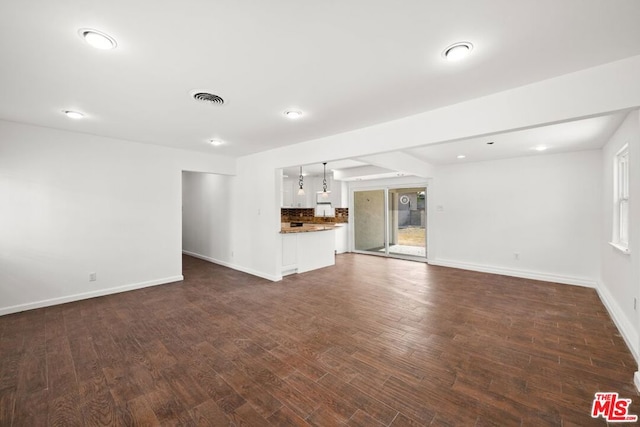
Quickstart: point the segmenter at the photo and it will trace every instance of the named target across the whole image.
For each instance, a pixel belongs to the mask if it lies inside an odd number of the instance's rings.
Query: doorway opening
[[[426,261],[427,255],[427,191],[426,187],[387,188],[371,190],[355,190],[353,195],[354,201],[354,252],[372,254],[421,261]]]

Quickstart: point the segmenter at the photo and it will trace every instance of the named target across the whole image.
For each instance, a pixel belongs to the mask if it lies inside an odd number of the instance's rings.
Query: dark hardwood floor
[[[640,400],[631,380],[637,365],[594,290],[425,265],[418,263],[360,255],[338,255],[337,266],[286,278],[277,284],[186,256],[184,260],[185,282],[161,286],[0,317],[0,426],[80,425],[233,425],[408,426],[412,425],[509,426],[605,426],[605,420],[590,418],[592,400],[596,391],[614,391],[634,400],[631,412],[640,415]]]

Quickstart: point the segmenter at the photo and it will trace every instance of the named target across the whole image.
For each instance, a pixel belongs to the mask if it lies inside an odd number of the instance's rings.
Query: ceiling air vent
[[[224,99],[219,96],[211,93],[205,92],[201,92],[197,91],[192,94],[192,95],[195,100],[208,103],[215,105],[223,105],[224,103]]]

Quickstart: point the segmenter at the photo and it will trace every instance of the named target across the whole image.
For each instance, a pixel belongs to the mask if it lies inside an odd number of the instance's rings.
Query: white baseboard
[[[0,308],[0,316],[13,313],[72,302],[92,298],[118,293],[159,285],[171,283],[183,280],[183,275],[169,277],[131,284],[115,287],[88,292],[76,294],[29,303],[21,304],[8,307]]]
[[[638,347],[639,337],[633,325],[624,314],[623,310],[615,300],[604,284],[599,283],[596,289],[600,298],[610,315],[635,359],[640,365],[640,352]],[[634,377],[634,381],[637,385],[638,375],[638,371]]]
[[[597,288],[597,281],[592,279],[586,278],[559,275],[523,270],[510,269],[501,267],[468,263],[441,259],[428,259],[428,264],[432,265],[448,267],[481,272],[535,280],[557,283],[593,288]]]
[[[200,259],[239,271],[255,276],[263,278],[274,282],[282,280],[282,275],[278,276],[273,275],[269,275],[252,269],[240,266],[224,261],[189,251],[183,250],[182,253]]]

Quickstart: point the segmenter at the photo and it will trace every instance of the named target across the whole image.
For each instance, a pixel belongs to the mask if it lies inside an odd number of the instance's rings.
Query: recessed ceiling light
[[[473,49],[473,45],[469,42],[459,42],[449,46],[442,52],[442,56],[449,61],[457,61],[461,60],[470,54]]]
[[[105,50],[113,49],[117,47],[117,43],[114,38],[105,33],[97,30],[84,28],[77,31],[83,40],[93,47],[98,49]]]
[[[297,110],[288,110],[284,112],[285,116],[290,119],[297,119],[301,117],[302,117],[303,113],[301,111]]]
[[[68,117],[72,119],[80,119],[84,118],[84,114],[76,111],[67,110],[63,110],[63,113]]]
[[[222,140],[218,139],[211,139],[210,138],[209,143],[214,146],[219,146],[224,144],[224,142]]]
[[[458,155],[457,157],[458,159],[462,159],[466,158],[466,156],[461,154],[462,155]]]
[[[543,145],[540,145],[533,147],[534,150],[539,151],[544,151],[548,149],[548,147]]]

